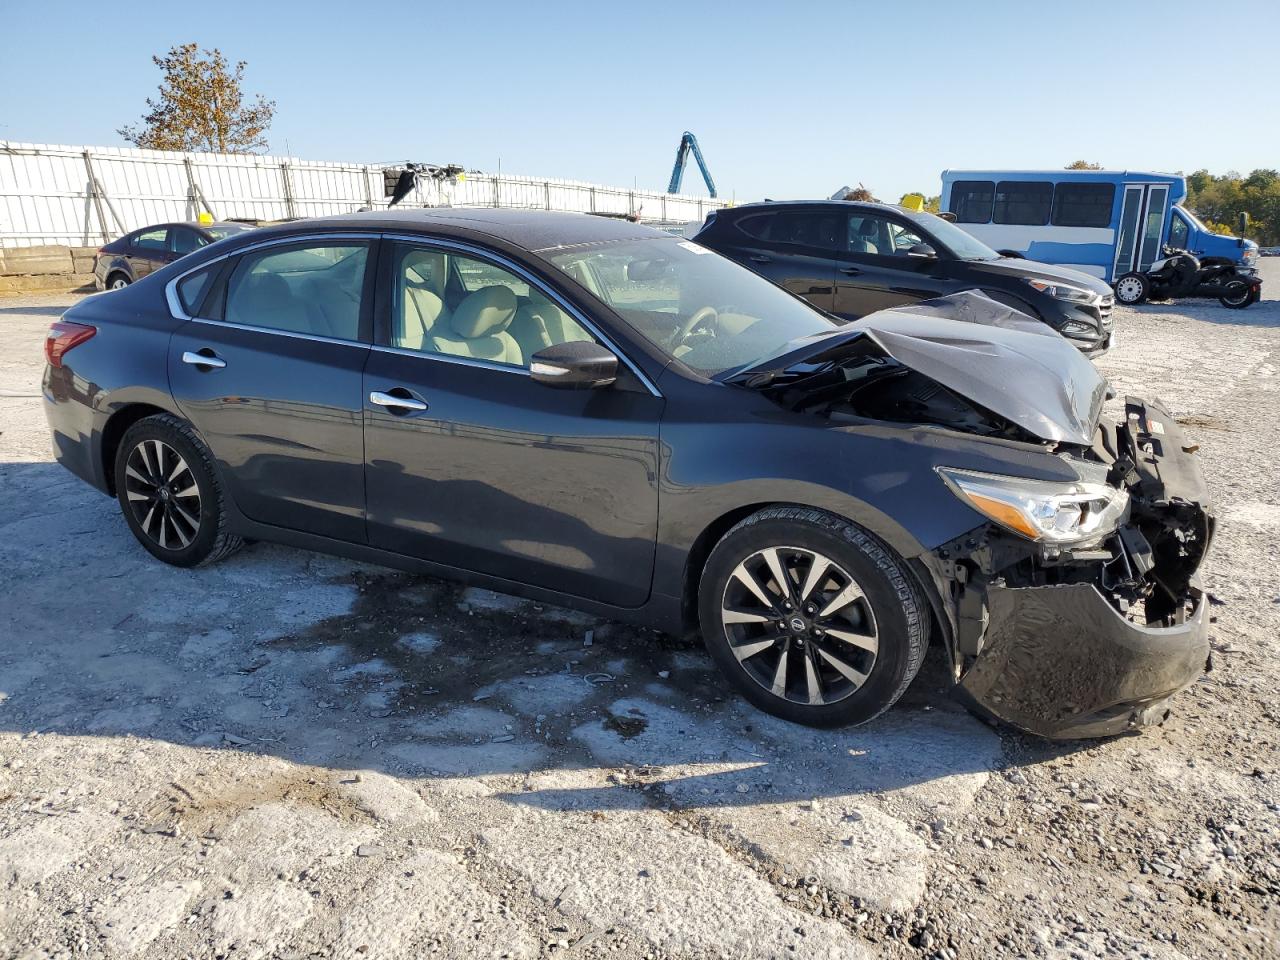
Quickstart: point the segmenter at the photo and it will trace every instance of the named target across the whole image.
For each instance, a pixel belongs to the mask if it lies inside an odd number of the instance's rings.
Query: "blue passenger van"
[[[1065,266],[1096,276],[1110,283],[1130,271],[1146,272],[1161,255],[1164,244],[1187,250],[1203,261],[1223,261],[1253,267],[1259,250],[1255,242],[1214,234],[1182,205],[1188,193],[1183,176],[1133,171],[1081,170],[1019,171],[943,171],[941,209],[955,215],[956,222],[973,236],[999,251],[1012,251],[1032,260]]]

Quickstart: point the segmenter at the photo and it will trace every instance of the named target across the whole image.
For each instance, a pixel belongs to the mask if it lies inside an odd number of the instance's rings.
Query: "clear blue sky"
[[[248,61],[245,86],[278,102],[270,152],[315,159],[366,161],[425,160],[507,172],[664,189],[681,132],[695,131],[723,196],[744,200],[827,195],[843,184],[864,183],[886,200],[912,189],[936,193],[942,168],[1057,167],[1081,158],[1120,168],[1221,172],[1280,166],[1280,4],[1183,2],[957,3],[652,2],[378,3],[273,0],[111,4],[0,0],[0,139],[119,146],[118,127],[139,119],[160,78],[149,57],[188,40]],[[702,186],[691,168],[685,189]]]

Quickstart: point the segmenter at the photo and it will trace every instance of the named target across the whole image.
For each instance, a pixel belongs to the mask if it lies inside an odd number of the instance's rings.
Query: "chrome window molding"
[[[190,316],[189,322],[253,332],[262,333],[296,339],[355,347],[366,350],[370,348],[370,344],[360,340],[343,339],[266,327],[257,326],[230,321],[223,321]]]
[[[491,261],[514,274],[565,312],[598,339],[601,344],[613,352],[640,381],[652,396],[661,398],[662,394],[650,378],[591,320],[557,291],[519,264],[495,251],[454,239],[411,234],[383,233],[383,239],[456,251]],[[476,360],[429,352],[390,347],[381,347],[374,345],[376,349],[429,358],[445,358],[475,364]],[[493,369],[507,370],[529,375],[528,368],[482,361],[478,364]]]
[[[371,347],[373,351],[401,356],[440,361],[525,376],[532,376],[528,368],[492,361],[444,353],[423,351],[375,344]]]

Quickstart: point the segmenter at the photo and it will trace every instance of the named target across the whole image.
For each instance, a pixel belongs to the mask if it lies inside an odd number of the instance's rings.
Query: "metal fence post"
[[[287,218],[297,218],[296,207],[291,182],[289,165],[287,161],[283,161],[280,165],[286,214]]]
[[[197,213],[201,206],[215,221],[217,217],[195,179],[192,159],[189,154],[184,154],[183,162],[188,182],[188,201],[194,206],[198,204]]]

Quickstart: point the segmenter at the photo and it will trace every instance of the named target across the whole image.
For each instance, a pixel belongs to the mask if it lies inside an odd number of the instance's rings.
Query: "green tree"
[[[1188,192],[1186,203],[1210,228],[1223,233],[1235,234],[1240,212],[1248,213],[1250,218],[1248,237],[1265,246],[1280,245],[1280,171],[1260,167],[1245,177],[1234,171],[1215,176],[1206,170],[1198,170],[1186,177]]]
[[[268,145],[265,135],[274,115],[275,103],[258,95],[251,104],[245,104],[241,86],[246,62],[238,61],[232,69],[218,48],[200,50],[195,42],[172,47],[166,56],[152,58],[163,74],[158,100],[147,99],[148,112],[139,125],[126,126],[117,131],[123,138],[138,147],[165,150],[231,153],[252,153],[265,151]]]
[[[1098,163],[1082,160],[1076,160],[1066,166],[1064,169],[1071,170],[1102,170],[1103,166]]]

